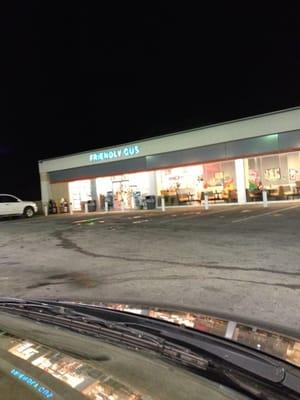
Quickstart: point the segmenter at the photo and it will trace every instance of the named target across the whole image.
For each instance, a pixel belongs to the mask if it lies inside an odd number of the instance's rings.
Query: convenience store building
[[[262,188],[268,191],[269,200],[291,200],[300,198],[300,107],[294,108],[166,135],[153,138],[61,157],[39,161],[42,201],[45,205],[51,199],[59,203],[62,197],[71,203],[74,211],[82,210],[85,202],[94,200],[98,210],[103,209],[106,199],[114,209],[126,209],[139,208],[144,198],[155,195],[156,205],[160,205],[160,198],[164,195],[166,206],[191,205],[200,204],[203,194],[207,193],[211,202],[231,202],[242,204],[251,201],[260,201]]]

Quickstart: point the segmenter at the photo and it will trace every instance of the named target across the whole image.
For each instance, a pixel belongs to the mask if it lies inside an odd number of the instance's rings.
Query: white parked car
[[[0,216],[17,215],[23,215],[28,218],[33,217],[36,212],[37,214],[38,208],[36,204],[36,203],[29,201],[23,201],[18,198],[15,196],[8,194],[0,194]]]

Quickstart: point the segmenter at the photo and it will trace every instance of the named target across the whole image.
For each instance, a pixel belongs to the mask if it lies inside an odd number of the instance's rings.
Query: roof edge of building
[[[209,128],[235,123],[272,115],[291,111],[296,110],[300,110],[300,106],[296,106],[290,108],[282,109],[261,114],[252,115],[252,116],[235,119],[217,123],[200,126],[200,127],[177,131],[155,136],[149,138],[141,139],[137,139],[129,142],[114,144],[107,146],[95,149],[91,149],[79,152],[67,154],[65,155],[38,160],[39,163],[52,160],[83,154],[87,154],[94,151],[104,150],[109,149],[113,146],[122,146],[134,144],[137,142],[144,142],[166,137],[179,135],[180,134],[188,133]]]

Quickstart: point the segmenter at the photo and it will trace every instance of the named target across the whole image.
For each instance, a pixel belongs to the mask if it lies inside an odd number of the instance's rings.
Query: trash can
[[[62,198],[60,204],[60,213],[68,213],[69,211],[69,209],[68,202]]]
[[[156,197],[153,195],[148,195],[150,196],[145,196],[146,203],[147,209],[155,209],[156,205]]]
[[[55,201],[51,200],[49,200],[48,207],[48,213],[51,214],[56,214],[58,210],[57,211],[57,206]]]
[[[94,200],[88,200],[88,212],[95,212],[96,210],[96,201]]]
[[[139,191],[133,193],[134,201],[134,207],[138,209],[140,209],[142,205],[142,199],[141,192]]]
[[[113,209],[113,193],[114,192],[110,191],[108,192],[107,193],[105,199],[105,200],[107,203],[108,209]]]

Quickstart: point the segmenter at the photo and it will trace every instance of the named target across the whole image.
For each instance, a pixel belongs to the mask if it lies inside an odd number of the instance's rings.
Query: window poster
[[[269,168],[264,171],[264,178],[269,181],[275,181],[280,179],[281,177],[280,168]]]
[[[289,171],[289,181],[295,181],[299,179],[300,177],[300,170],[292,168],[289,168],[288,173]]]

